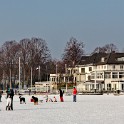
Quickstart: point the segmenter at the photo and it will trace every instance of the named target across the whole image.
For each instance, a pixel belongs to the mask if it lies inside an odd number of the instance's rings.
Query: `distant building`
[[[35,82],[35,88],[36,92],[50,92],[50,81],[47,81],[43,82]]]
[[[50,82],[54,84],[54,83],[59,82],[57,83],[65,82],[76,82],[76,84],[78,91],[92,91],[96,90],[99,91],[103,90],[110,91],[118,91],[116,90],[124,91],[124,53],[117,53],[113,52],[111,53],[95,53],[92,55],[86,56],[82,56],[82,58],[80,62],[72,68],[72,67],[67,68],[68,72],[67,74],[59,74],[50,74]],[[61,81],[60,82],[60,77],[61,77]],[[69,81],[68,80],[69,78]]]
[[[78,66],[77,64],[75,68],[78,68],[78,73],[76,73],[76,81],[80,83],[79,84],[78,88],[79,90],[82,85],[84,89],[82,90],[86,90],[90,91],[95,89],[100,90],[106,90],[113,91],[117,90],[124,91],[124,53],[108,53],[110,54],[104,53],[96,53],[92,55],[88,57],[87,56],[84,60],[83,58],[82,61]]]

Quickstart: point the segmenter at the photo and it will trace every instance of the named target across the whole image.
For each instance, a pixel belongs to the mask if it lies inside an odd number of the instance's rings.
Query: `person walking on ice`
[[[73,102],[77,102],[76,101],[77,90],[74,86],[73,91]]]
[[[60,88],[59,90],[60,98],[60,102],[64,102],[63,96],[64,92],[64,90],[63,92]]]

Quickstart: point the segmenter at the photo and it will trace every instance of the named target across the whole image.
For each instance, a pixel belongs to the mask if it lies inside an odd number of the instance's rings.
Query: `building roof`
[[[90,64],[97,65],[112,64],[124,64],[124,53],[117,53],[114,52],[110,53],[95,53],[89,56],[82,56],[82,58],[79,64],[79,65],[83,65]]]

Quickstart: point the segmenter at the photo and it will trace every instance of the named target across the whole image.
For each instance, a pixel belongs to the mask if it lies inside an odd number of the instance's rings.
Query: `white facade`
[[[113,91],[118,90],[124,91],[124,65],[120,64],[122,65],[101,65],[93,66],[89,65],[83,66],[78,66],[79,70],[79,73],[81,73],[81,69],[85,70],[85,80],[81,80],[81,83],[82,82],[86,82],[88,83],[84,83],[85,87],[85,89],[83,85],[82,85],[83,83],[81,85],[77,86],[80,90],[82,88],[83,90],[87,90],[89,91],[94,88],[95,90],[95,83],[96,85],[96,89],[102,90],[101,89],[101,87],[105,89],[105,90],[109,90]],[[89,82],[92,81],[92,82],[90,85]],[[78,74],[78,75],[82,76],[79,74]],[[79,78],[81,79],[81,77]],[[97,86],[98,85],[100,86]]]
[[[49,92],[51,86],[50,85],[50,81],[46,81],[48,82],[35,82],[35,86],[36,92]]]

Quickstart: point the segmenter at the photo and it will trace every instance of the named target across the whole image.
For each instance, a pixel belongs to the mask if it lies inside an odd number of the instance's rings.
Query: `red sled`
[[[34,101],[31,97],[31,102],[35,102]]]

